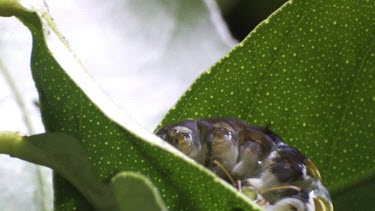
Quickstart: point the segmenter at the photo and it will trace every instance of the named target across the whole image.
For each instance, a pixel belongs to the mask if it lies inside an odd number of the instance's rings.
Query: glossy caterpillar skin
[[[233,184],[242,192],[257,203],[266,210],[296,210],[300,211],[307,210],[333,210],[331,200],[328,192],[322,184],[320,174],[313,162],[296,149],[286,144],[275,134],[267,128],[255,126],[251,126],[238,119],[230,118],[208,118],[196,120],[186,120],[160,128],[156,134],[163,139],[197,162],[205,166],[222,178],[228,181],[233,180],[238,184]]]

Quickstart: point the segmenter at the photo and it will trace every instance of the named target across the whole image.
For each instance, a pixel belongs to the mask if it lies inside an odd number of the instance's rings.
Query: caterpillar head
[[[163,139],[186,155],[199,163],[204,163],[204,157],[197,130],[196,122],[192,120],[185,120],[175,124],[166,126],[159,129],[156,133],[156,135]]]

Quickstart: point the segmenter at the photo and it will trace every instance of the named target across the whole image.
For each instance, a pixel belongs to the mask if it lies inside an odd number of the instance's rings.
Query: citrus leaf
[[[375,2],[366,0],[360,1],[324,1],[320,0],[306,1],[298,0],[289,2],[258,26],[248,37],[226,56],[205,73],[201,75],[166,116],[160,125],[164,125],[184,119],[220,116],[240,118],[251,124],[269,126],[289,144],[299,149],[313,160],[321,172],[324,181],[329,190],[334,190],[340,187],[350,187],[351,183],[361,176],[374,173],[375,153],[374,155],[375,97]]]
[[[141,175],[129,172],[121,172],[113,177],[111,181],[111,186],[114,191],[116,195],[117,201],[119,202],[121,210],[133,210],[156,211],[165,211],[167,210],[156,187],[154,186],[148,178]]]
[[[39,93],[42,116],[47,132],[62,132],[67,133],[79,139],[86,150],[95,175],[100,181],[107,181],[117,172],[129,170],[147,175],[158,188],[169,209],[230,209],[234,208],[251,209],[259,209],[256,205],[251,204],[248,200],[229,185],[204,168],[198,165],[151,133],[147,132],[110,102],[82,69],[62,37],[57,30],[45,9],[31,5],[31,10],[25,9],[14,14],[32,31],[33,44],[31,64],[33,77]],[[91,209],[85,200],[68,182],[57,176],[55,182],[56,209],[76,209],[80,210]]]

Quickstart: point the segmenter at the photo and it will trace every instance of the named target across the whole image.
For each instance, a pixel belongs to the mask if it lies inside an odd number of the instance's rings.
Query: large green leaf
[[[298,0],[289,2],[259,26],[239,45],[229,54],[198,79],[166,116],[162,124],[168,124],[182,119],[221,116],[237,117],[255,125],[268,125],[289,144],[296,147],[310,157],[316,164],[321,172],[326,186],[333,191],[333,197],[341,187],[348,187],[360,177],[368,178],[368,174],[373,175],[375,156],[374,152],[375,96],[375,1],[325,1],[321,0],[307,1]]]
[[[248,209],[257,209],[257,205],[252,205],[248,200],[229,185],[219,179],[213,174],[184,156],[178,151],[155,136],[140,127],[121,111],[111,103],[86,74],[69,50],[64,39],[59,34],[45,9],[39,7],[35,8],[31,5],[27,5],[27,10],[16,1],[8,1],[10,14],[16,16],[30,29],[33,39],[32,59],[31,63],[33,76],[38,90],[43,121],[48,132],[64,132],[72,135],[80,140],[87,152],[96,177],[101,181],[108,181],[116,172],[127,170],[138,172],[148,176],[158,188],[169,209],[227,209],[237,208]],[[56,209],[86,209],[90,208],[85,199],[68,183],[59,176],[55,177]]]

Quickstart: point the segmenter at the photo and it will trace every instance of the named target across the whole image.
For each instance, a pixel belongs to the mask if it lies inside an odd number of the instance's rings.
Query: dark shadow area
[[[223,17],[227,23],[233,37],[239,41],[242,41],[259,23],[265,19],[276,10],[288,0],[216,0],[222,12]]]

